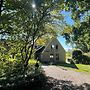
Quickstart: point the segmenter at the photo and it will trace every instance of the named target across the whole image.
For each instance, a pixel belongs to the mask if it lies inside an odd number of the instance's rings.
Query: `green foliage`
[[[72,57],[75,61],[76,63],[80,63],[81,62],[80,59],[81,61],[82,51],[80,50],[74,50],[72,53]]]
[[[69,49],[66,53],[66,58],[70,58],[72,55],[72,51],[70,50]]]
[[[90,64],[90,56],[87,54],[83,54],[81,50],[74,50],[72,54],[72,57],[78,65],[78,63],[85,64]]]
[[[86,55],[82,55],[81,60],[82,60],[81,63],[84,64],[90,64],[90,56]]]
[[[82,21],[80,27],[75,28],[74,26],[73,29],[73,34],[72,32],[73,36],[70,38],[72,38],[73,42],[75,42],[77,48],[79,48],[85,52],[89,52],[90,46],[90,41],[89,43],[90,37],[90,32],[89,21],[84,21],[83,23]],[[90,20],[90,17],[89,18]]]
[[[32,0],[13,0],[15,1],[9,0],[3,0],[3,4],[4,8],[0,7],[0,9],[2,8],[2,11],[0,11],[0,40],[2,45],[0,45],[2,50],[2,52],[0,52],[1,61],[0,66],[1,73],[0,74],[0,86],[5,88],[10,87],[17,86],[17,84],[29,82],[28,80],[33,80],[32,78],[42,72],[41,67],[39,67],[36,71],[35,67],[34,62],[29,64],[28,63],[31,58],[34,51],[34,45],[35,43],[38,39],[39,38],[43,36],[48,37],[57,36],[59,32],[59,30],[58,30],[61,23],[58,21],[62,20],[61,21],[63,20],[62,16],[59,12],[59,10],[62,10],[58,7],[62,7],[63,1],[58,0],[52,1],[54,0],[35,0],[33,3]],[[33,5],[31,4],[35,4],[35,8],[31,6]],[[41,77],[39,75],[39,81]],[[57,27],[58,29],[55,28]],[[5,51],[4,49],[5,47]],[[6,44],[3,44],[4,43]]]
[[[64,30],[62,35],[65,37],[67,43],[75,44],[73,46],[80,49],[84,52],[89,52],[90,50],[90,41],[89,43],[90,39],[90,25],[89,27],[90,23],[90,1],[88,0],[66,0],[65,5],[66,9],[67,8],[66,10],[71,12],[71,16],[74,21],[74,25],[72,27],[71,25],[71,29],[65,30]],[[70,26],[67,25],[66,27],[70,27]]]
[[[31,1],[33,0],[2,0],[3,2],[4,3],[0,3],[0,40],[5,42],[4,44],[0,42],[0,78],[0,85],[3,87],[15,86],[16,85],[22,83],[28,78],[31,78],[27,80],[32,80],[31,77],[33,77],[35,75],[40,73],[41,69],[41,66],[36,72],[34,66],[36,62],[31,60],[31,62],[28,61],[31,59],[31,58],[34,51],[34,45],[38,38],[45,37],[49,37],[57,36],[60,32],[61,29],[62,31],[61,25],[62,27],[63,16],[59,13],[63,10],[70,10],[72,13],[72,18],[76,21],[76,25],[73,27],[73,29],[70,27],[65,27],[66,30],[65,30],[63,34],[68,41],[69,43],[71,38],[77,46],[77,44],[78,39],[80,44],[78,44],[79,45],[83,44],[82,49],[83,47],[83,52],[85,49],[89,50],[89,38],[89,26],[90,17],[88,20],[88,13],[86,14],[88,23],[86,23],[86,21],[80,24],[77,20],[80,19],[81,15],[84,15],[89,9],[89,4],[90,2],[87,0],[83,1],[75,0],[34,0],[34,2]],[[77,28],[78,34],[74,33],[74,28],[74,27]],[[33,5],[31,4],[35,4],[35,8],[31,6]],[[80,41],[78,38],[79,34],[80,36]],[[40,76],[39,79],[40,81]],[[84,41],[85,39],[85,43]],[[29,62],[29,66],[28,64]]]
[[[40,1],[35,0],[33,3],[31,0],[19,0],[14,1],[10,0],[5,0],[3,4],[4,8],[5,7],[1,13],[1,15],[0,20],[1,18],[0,25],[1,30],[0,28],[1,39],[6,39],[7,43],[9,43],[10,47],[10,50],[8,52],[9,55],[12,55],[13,58],[22,59],[22,61],[26,64],[25,66],[29,65],[28,64],[29,58],[30,60],[34,51],[33,48],[35,43],[38,39],[39,38],[43,36],[48,37],[57,36],[59,32],[60,29],[59,28],[60,25],[58,24],[62,24],[59,22],[63,20],[63,19],[62,15],[58,11],[62,9],[58,8],[61,6],[62,8],[63,1],[58,0],[52,1],[54,0],[38,0]],[[33,4],[35,4],[35,7],[32,7]]]
[[[4,62],[2,61],[0,61],[0,89],[4,88],[2,89],[8,89],[9,88],[13,90],[13,88],[18,88],[16,87],[21,86],[25,84],[26,85],[28,85],[30,83],[32,84],[32,82],[36,83],[37,82],[41,82],[41,84],[44,79],[45,81],[45,76],[43,74],[43,70],[42,72],[41,65],[36,71],[35,68],[35,63],[31,63],[29,64],[27,69],[26,70],[23,68],[23,64],[22,61],[21,61],[14,59],[10,58],[10,59]],[[35,60],[32,60],[32,62],[35,62]],[[28,84],[27,83],[28,81]]]
[[[35,66],[35,64],[37,61],[38,60],[30,59],[29,62],[29,64],[34,64]]]

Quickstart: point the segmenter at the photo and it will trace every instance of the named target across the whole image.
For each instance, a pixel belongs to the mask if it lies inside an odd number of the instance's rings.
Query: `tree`
[[[10,0],[6,0],[4,3],[4,7],[5,7],[4,11],[1,13],[1,17],[2,21],[0,25],[1,29],[0,31],[1,35],[1,39],[6,39],[7,43],[12,47],[12,53],[10,52],[11,55],[14,51],[14,54],[12,55],[20,53],[20,55],[25,67],[29,64],[28,63],[29,60],[32,56],[34,45],[35,43],[38,39],[39,38],[43,36],[48,36],[55,35],[56,37],[58,30],[57,30],[53,27],[59,27],[60,22],[58,21],[63,19],[60,13],[58,13],[58,9],[63,3],[63,1],[55,0],[56,1],[50,0],[40,0],[38,1],[36,0],[32,2],[31,0],[13,0],[15,1]],[[13,48],[17,48],[16,50]]]
[[[83,54],[81,50],[74,50],[72,53],[72,57],[75,61],[77,63],[81,63],[82,61],[82,54]]]
[[[81,22],[81,26],[79,28],[73,27],[73,34],[72,32],[73,36],[71,37],[75,43],[77,48],[79,48],[85,52],[89,52],[90,50],[90,41],[89,43],[90,37],[90,29],[89,25],[90,23],[87,21],[83,22]]]
[[[66,31],[63,31],[63,36],[67,39],[65,40],[69,43],[76,44],[74,45],[77,49],[78,48],[85,52],[89,52],[90,50],[90,41],[89,43],[90,39],[90,25],[89,27],[90,21],[90,1],[88,0],[66,0],[66,4],[65,2],[67,10],[72,12],[72,18],[74,21],[76,23],[72,26],[70,27],[72,28]],[[68,27],[70,26],[65,26]]]

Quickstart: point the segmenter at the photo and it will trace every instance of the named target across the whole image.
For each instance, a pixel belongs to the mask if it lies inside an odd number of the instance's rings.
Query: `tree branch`
[[[0,17],[1,15],[3,3],[3,0],[0,0]]]

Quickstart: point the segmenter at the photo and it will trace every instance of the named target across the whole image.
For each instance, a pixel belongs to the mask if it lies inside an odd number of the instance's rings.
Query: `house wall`
[[[41,61],[46,62],[56,62],[54,63],[59,62],[66,62],[66,53],[64,49],[61,45],[59,41],[55,38],[53,39],[52,39],[50,43],[49,43],[41,54]]]

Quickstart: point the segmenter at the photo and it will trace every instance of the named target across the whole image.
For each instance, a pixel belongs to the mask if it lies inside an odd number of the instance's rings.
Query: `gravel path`
[[[90,84],[90,75],[88,75],[83,73],[77,72],[70,70],[63,68],[65,67],[51,66],[43,66],[43,67],[45,71],[46,76],[48,76],[58,80],[71,81],[73,85],[81,85],[85,83]]]

